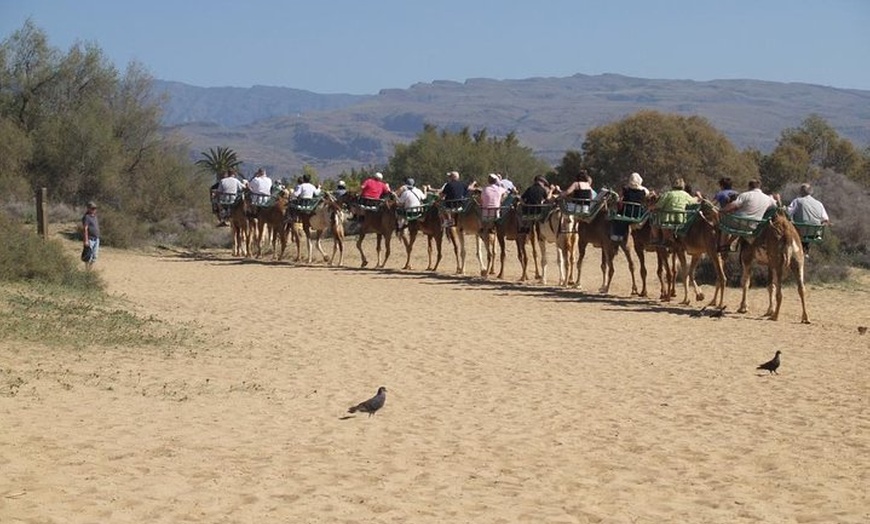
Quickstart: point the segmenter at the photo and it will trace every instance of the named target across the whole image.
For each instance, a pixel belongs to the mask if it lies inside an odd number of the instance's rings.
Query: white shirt
[[[312,183],[304,182],[297,187],[294,192],[294,196],[305,199],[309,199],[320,194],[321,191],[315,186]]]
[[[218,188],[218,192],[226,194],[236,194],[244,188],[244,184],[236,177],[231,176],[229,177],[225,177],[221,179]]]
[[[249,181],[249,188],[252,193],[260,195],[271,195],[272,180],[268,176],[265,175],[261,176],[256,176]]]
[[[735,201],[737,205],[736,210],[737,215],[758,220],[761,220],[768,208],[776,205],[776,200],[772,197],[764,193],[758,188],[739,194]]]
[[[810,224],[819,225],[829,221],[829,217],[822,203],[810,195],[806,195],[792,200],[788,207],[788,215],[795,221]]]
[[[398,204],[404,209],[421,206],[425,198],[424,193],[418,188],[405,186],[398,199]]]

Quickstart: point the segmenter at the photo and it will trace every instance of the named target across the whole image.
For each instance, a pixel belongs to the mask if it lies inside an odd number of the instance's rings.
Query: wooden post
[[[36,192],[36,204],[37,226],[37,233],[45,240],[48,236],[47,205],[47,188],[43,187]]]

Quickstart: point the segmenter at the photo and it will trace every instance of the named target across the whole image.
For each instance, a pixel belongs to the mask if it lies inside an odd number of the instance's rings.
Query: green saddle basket
[[[720,230],[726,233],[747,239],[752,239],[760,233],[773,216],[777,209],[772,207],[767,211],[762,219],[757,219],[731,214],[724,214],[720,215],[719,226]]]
[[[608,218],[611,220],[621,222],[626,222],[632,224],[641,224],[649,218],[649,213],[647,209],[643,204],[634,202],[622,202],[621,208],[609,210]]]
[[[804,223],[800,222],[792,222],[801,237],[801,241],[804,243],[819,243],[823,241],[826,227],[825,225]]]

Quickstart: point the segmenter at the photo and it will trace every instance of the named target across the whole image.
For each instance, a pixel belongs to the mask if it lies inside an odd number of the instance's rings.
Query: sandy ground
[[[436,273],[401,272],[401,246],[396,243],[386,271],[236,260],[223,251],[199,258],[169,251],[145,253],[104,249],[98,267],[113,293],[139,313],[195,329],[196,340],[178,348],[94,348],[77,351],[0,342],[0,468],[0,523],[282,522],[546,522],[659,523],[663,522],[864,523],[870,521],[870,352],[870,335],[859,335],[857,326],[870,324],[870,285],[809,289],[810,326],[800,324],[796,290],[788,287],[780,322],[761,320],[767,295],[753,290],[749,315],[734,314],[740,291],[729,287],[725,318],[693,318],[700,306],[685,307],[632,297],[624,263],[619,264],[611,296],[515,283],[518,262],[509,256],[507,281],[452,276],[452,252]],[[386,405],[375,417],[346,414],[347,407],[371,396],[381,384],[389,389]],[[780,348],[784,360],[778,377],[754,370]],[[586,289],[598,289],[597,249],[583,272]],[[425,267],[425,249],[417,245],[416,267]],[[351,249],[345,265],[358,266],[359,256]]]

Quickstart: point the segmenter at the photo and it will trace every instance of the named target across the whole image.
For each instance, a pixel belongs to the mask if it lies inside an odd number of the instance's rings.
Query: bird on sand
[[[756,369],[761,370],[765,370],[769,371],[769,374],[773,373],[778,374],[777,369],[780,365],[780,359],[781,351],[777,350],[773,359],[758,366]]]
[[[371,416],[384,406],[386,398],[387,389],[382,386],[378,388],[376,395],[369,399],[349,408],[348,413],[362,412],[367,413]]]

